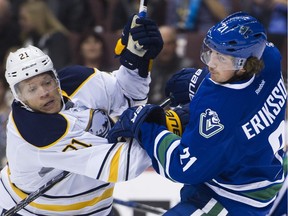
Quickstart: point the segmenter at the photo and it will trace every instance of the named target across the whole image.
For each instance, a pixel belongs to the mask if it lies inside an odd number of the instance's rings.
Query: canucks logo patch
[[[221,124],[217,113],[214,111],[210,109],[206,109],[205,113],[201,113],[200,118],[199,132],[203,137],[208,138],[209,138],[218,133],[224,129],[224,125]]]

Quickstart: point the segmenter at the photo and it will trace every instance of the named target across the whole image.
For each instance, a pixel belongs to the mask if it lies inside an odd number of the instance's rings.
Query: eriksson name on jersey
[[[272,90],[270,94],[267,98],[264,104],[261,108],[249,121],[242,125],[242,128],[247,138],[250,139],[262,132],[265,128],[269,126],[273,123],[276,118],[276,117],[280,112],[282,107],[284,106],[287,95],[285,94],[287,94],[284,83],[282,79],[280,79],[276,87]]]

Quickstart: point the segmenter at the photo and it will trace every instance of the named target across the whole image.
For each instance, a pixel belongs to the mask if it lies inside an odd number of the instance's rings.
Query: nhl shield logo
[[[201,113],[200,118],[199,132],[203,137],[208,138],[209,138],[218,133],[224,129],[224,125],[221,124],[217,113],[214,111],[210,109],[206,109],[205,113]]]

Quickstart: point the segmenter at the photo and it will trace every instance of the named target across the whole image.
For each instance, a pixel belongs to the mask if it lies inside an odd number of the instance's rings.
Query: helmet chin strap
[[[24,108],[29,111],[32,112],[36,112],[32,109],[20,99],[17,93],[12,91],[14,97],[16,101],[21,103],[22,107],[23,108]]]
[[[21,100],[17,100],[22,104],[22,107],[31,112],[36,112],[32,109],[22,101]]]

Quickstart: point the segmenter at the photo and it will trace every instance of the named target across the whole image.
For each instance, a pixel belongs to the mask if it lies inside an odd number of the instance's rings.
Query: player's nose
[[[38,94],[40,98],[45,97],[47,97],[49,95],[50,91],[49,89],[43,86],[42,85],[39,89]]]
[[[215,54],[213,52],[210,57],[209,62],[207,64],[208,67],[212,68],[216,68],[217,64],[217,58]]]

